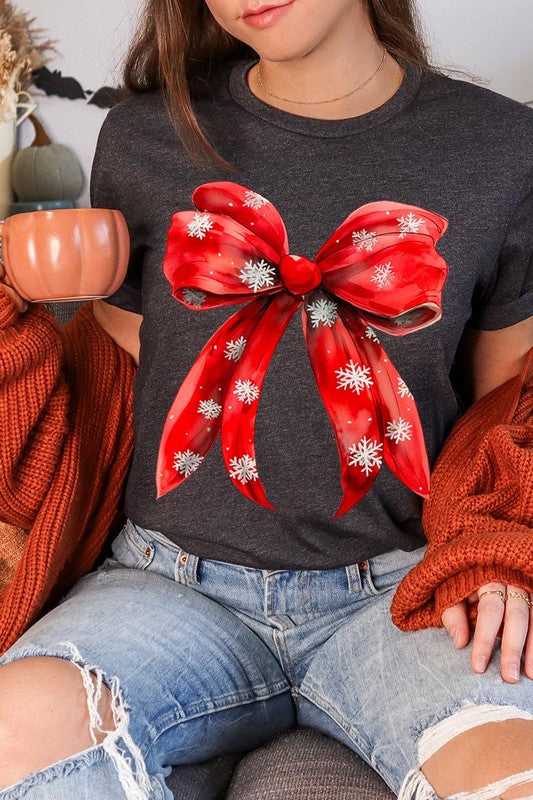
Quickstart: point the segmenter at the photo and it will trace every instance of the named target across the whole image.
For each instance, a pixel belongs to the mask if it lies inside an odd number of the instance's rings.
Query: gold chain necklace
[[[384,47],[382,57],[379,65],[375,71],[361,84],[354,89],[338,97],[326,100],[314,101],[298,101],[283,97],[273,93],[266,89],[262,80],[260,70],[260,62],[257,63],[257,74],[260,86],[266,94],[281,100],[292,103],[309,105],[307,104],[317,104],[328,103],[345,98],[349,96],[365,86],[377,73],[383,65],[387,50]]]

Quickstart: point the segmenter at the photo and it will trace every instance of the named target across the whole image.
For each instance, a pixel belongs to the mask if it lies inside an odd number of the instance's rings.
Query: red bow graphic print
[[[198,185],[191,198],[198,211],[179,211],[172,215],[163,267],[175,299],[194,311],[249,301],[216,331],[204,346],[179,389],[165,421],[158,455],[156,481],[158,498],[182,483],[200,466],[220,431],[224,461],[231,481],[246,497],[272,510],[256,466],[254,439],[256,414],[265,373],[275,349],[296,310],[301,307],[305,341],[317,385],[334,430],[340,459],[343,496],[334,520],[349,510],[371,487],[384,460],[409,489],[427,498],[429,491],[429,467],[421,424],[412,394],[388,358],[373,328],[399,337],[431,325],[441,318],[441,294],[449,267],[433,246],[447,229],[448,220],[423,208],[390,201],[371,202],[354,210],[322,246],[313,261],[290,253],[284,221],[272,203],[256,192],[236,183],[223,181]]]

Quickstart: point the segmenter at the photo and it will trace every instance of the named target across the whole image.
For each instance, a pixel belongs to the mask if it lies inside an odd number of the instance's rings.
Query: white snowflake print
[[[337,304],[332,300],[325,298],[321,298],[307,305],[312,325],[315,328],[321,323],[326,326],[332,327],[338,315],[337,308]]]
[[[192,306],[199,307],[204,303],[207,295],[200,290],[195,289],[190,287],[187,287],[182,290],[183,294],[183,298],[185,302]]]
[[[402,238],[410,233],[419,233],[419,227],[424,223],[424,219],[422,218],[417,219],[413,213],[409,212],[407,215],[395,219],[399,223],[400,231],[399,238]]]
[[[255,191],[247,190],[245,193],[245,200],[243,206],[251,207],[256,210],[261,208],[264,205],[269,202],[268,200]]]
[[[197,412],[202,415],[208,420],[217,418],[220,414],[222,410],[222,406],[214,401],[212,398],[208,400],[201,400],[198,407]]]
[[[206,232],[212,229],[213,222],[209,214],[207,213],[202,214],[196,213],[193,220],[187,225],[189,231],[188,236],[201,239],[205,238]]]
[[[242,403],[250,404],[258,398],[260,393],[258,386],[250,380],[240,380],[235,381],[235,387],[233,392]]]
[[[411,324],[415,315],[414,316],[414,312],[405,312],[398,317],[394,320],[394,324],[398,326],[406,326]]]
[[[264,260],[254,261],[250,259],[241,270],[239,274],[240,280],[255,292],[259,289],[272,286],[274,283],[275,267],[270,265]]]
[[[372,231],[368,231],[364,229],[352,232],[352,243],[357,245],[357,250],[358,252],[364,249],[368,252],[372,251],[374,244],[375,246],[377,234]]]
[[[349,447],[349,458],[348,462],[350,466],[361,466],[361,472],[368,476],[374,467],[380,468],[382,463],[382,457],[378,452],[383,448],[383,444],[364,436],[358,442]]]
[[[370,279],[371,282],[375,282],[380,290],[391,285],[394,282],[390,279],[394,276],[394,274],[391,262],[387,262],[374,268],[374,275]]]
[[[367,366],[360,366],[358,362],[354,362],[352,358],[344,367],[335,371],[338,378],[337,389],[350,389],[358,394],[363,388],[367,388],[374,383],[369,374],[371,368]]]
[[[397,389],[397,393],[402,397],[406,397],[414,398],[411,392],[402,378],[398,376],[397,379],[398,385]]]
[[[380,341],[375,333],[375,332],[370,326],[366,326],[365,332],[366,338],[368,338],[375,342],[379,343],[379,341]]]
[[[192,474],[200,465],[204,458],[198,454],[188,449],[185,451],[179,451],[174,453],[174,459],[173,466],[178,472],[186,477]]]
[[[230,473],[230,477],[236,479],[242,483],[243,485],[252,480],[254,481],[259,478],[256,466],[256,461],[248,455],[244,455],[241,457],[232,457],[229,463],[231,468]]]
[[[244,351],[247,341],[243,336],[242,336],[235,340],[230,340],[226,342],[226,348],[224,352],[225,356],[228,360],[232,360],[236,362],[240,359]]]
[[[387,431],[385,436],[391,438],[397,445],[400,441],[411,440],[411,434],[412,424],[405,420],[400,416],[397,420],[393,420],[387,423]]]

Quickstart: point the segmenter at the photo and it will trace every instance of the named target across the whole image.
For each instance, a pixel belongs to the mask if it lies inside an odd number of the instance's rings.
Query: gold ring
[[[489,593],[498,593],[505,604],[506,598],[503,591],[499,590],[485,590],[478,595],[478,599],[485,594]]]
[[[527,596],[518,592],[511,591],[507,591],[507,596],[513,596],[520,597],[525,600],[529,607],[533,606],[533,601]]]

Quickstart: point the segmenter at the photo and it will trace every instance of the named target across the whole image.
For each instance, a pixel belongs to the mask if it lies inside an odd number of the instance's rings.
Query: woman
[[[405,335],[387,335],[402,309],[373,317],[387,355],[401,377],[397,394],[415,400],[431,465],[463,404],[484,394],[517,372],[531,343],[531,150],[533,114],[520,104],[429,68],[409,4],[392,0],[293,0],[268,8],[243,0],[211,0],[205,3],[150,0],[126,65],[126,80],[135,95],[111,110],[100,132],[91,181],[91,205],[122,209],[130,226],[132,253],[127,280],[115,295],[94,305],[95,316],[120,344],[137,357],[137,332],[142,314],[134,412],[135,450],[124,502],[129,521],[112,545],[113,557],[81,579],[61,603],[30,628],[0,659],[1,729],[10,757],[0,765],[0,797],[171,797],[164,780],[171,767],[254,746],[277,731],[297,723],[317,727],[341,740],[369,762],[400,797],[521,798],[533,794],[532,709],[533,643],[527,594],[518,586],[486,582],[443,614],[443,627],[403,633],[390,620],[391,591],[423,555],[427,543],[420,522],[421,496],[375,456],[353,455],[373,484],[333,520],[340,473],[335,444],[307,356],[298,314],[288,320],[265,379],[255,433],[257,462],[271,507],[242,493],[258,480],[255,463],[226,465],[217,446],[201,457],[193,449],[176,452],[173,490],[155,491],[156,468],[169,408],[203,347],[235,310],[215,304],[201,310],[208,293],[194,284],[171,292],[173,256],[166,248],[172,214],[190,209],[192,191],[205,184],[225,180],[259,226],[273,203],[289,233],[290,252],[311,260],[352,211],[367,203],[385,201],[404,205],[396,235],[410,245],[423,224],[435,226],[433,265],[447,273],[440,313]],[[340,386],[355,411],[366,372],[350,360],[337,368]],[[308,326],[324,333],[336,323],[335,308],[307,303]],[[270,287],[271,266],[243,266],[243,282],[252,293]],[[191,212],[184,218],[195,247],[205,239],[213,219]],[[371,230],[354,230],[353,247],[364,258],[375,249]],[[386,261],[372,272],[376,293],[390,284],[395,270]],[[228,336],[224,357],[236,365],[246,351],[246,341]],[[479,613],[470,653],[466,605],[479,599]],[[204,434],[222,405],[202,406]],[[449,373],[461,342],[462,369],[451,382]],[[409,438],[409,426],[396,426],[396,443]],[[502,624],[501,659],[495,638]],[[380,341],[369,324],[366,339]]]

